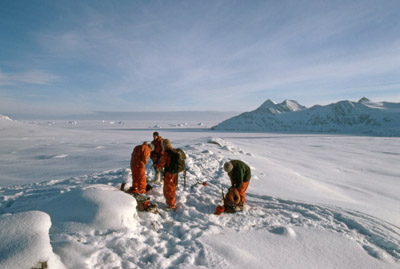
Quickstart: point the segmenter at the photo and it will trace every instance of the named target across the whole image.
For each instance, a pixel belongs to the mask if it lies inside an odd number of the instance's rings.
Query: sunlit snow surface
[[[9,242],[14,240],[11,233],[2,228],[0,235],[0,266],[12,264],[18,269],[19,261],[32,266],[40,262],[32,257],[47,259],[56,268],[129,268],[373,268],[398,268],[400,264],[400,167],[400,138],[313,134],[285,134],[216,132],[206,129],[214,124],[205,122],[126,122],[117,125],[102,121],[52,122],[22,122],[0,119],[0,225],[19,232],[18,243],[10,256]],[[177,195],[178,211],[168,212],[161,209],[159,215],[136,212],[134,198],[118,190],[121,182],[130,177],[129,160],[132,147],[144,141],[150,141],[156,129],[163,138],[169,138],[174,146],[184,149],[187,155],[187,184],[185,188],[181,175]],[[221,197],[221,184],[226,192],[230,182],[223,170],[223,163],[230,159],[241,159],[251,166],[253,175],[247,194],[247,206],[244,212],[233,215],[212,215]],[[161,186],[157,186],[148,194],[160,208],[166,207]],[[35,247],[28,243],[32,237],[31,226],[44,223],[35,240],[39,240]],[[147,170],[149,180],[154,177],[150,161]],[[28,225],[22,225],[18,219],[23,219]],[[203,185],[196,182],[208,182]]]

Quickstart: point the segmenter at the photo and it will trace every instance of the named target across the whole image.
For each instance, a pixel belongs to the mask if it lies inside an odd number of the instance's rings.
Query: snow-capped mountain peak
[[[301,105],[296,101],[292,100],[286,100],[281,103],[277,104],[269,99],[263,103],[260,107],[255,110],[262,113],[264,112],[274,114],[279,114],[287,112],[297,111],[305,109],[305,107]]]
[[[369,98],[363,97],[357,102],[360,103],[367,103],[371,101],[368,99]]]
[[[324,106],[316,105],[310,108],[305,107],[292,100],[286,100],[281,103],[277,104],[269,100],[263,103],[260,107],[253,111],[247,112],[227,120],[213,127],[213,129],[222,130],[253,131],[269,131],[312,132],[327,132],[350,133],[359,133],[383,136],[400,136],[400,103],[378,102],[372,102],[368,99],[364,97],[357,102],[346,100]]]
[[[282,111],[292,112],[294,111],[298,111],[306,109],[306,107],[299,104],[297,101],[293,100],[286,100],[281,103],[276,106],[278,106],[280,107]]]

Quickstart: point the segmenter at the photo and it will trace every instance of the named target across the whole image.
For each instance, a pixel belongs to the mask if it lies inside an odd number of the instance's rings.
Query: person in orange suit
[[[165,168],[165,171],[163,179],[164,184],[163,189],[163,193],[166,200],[166,203],[169,208],[175,211],[176,207],[176,185],[177,187],[178,174],[173,174],[168,171],[169,166],[171,161],[171,155],[170,150],[172,150],[171,142],[167,139],[164,139],[162,144],[163,146],[164,153],[157,164],[154,165],[154,168],[157,169]]]
[[[153,141],[150,143],[154,145],[154,151],[151,152],[150,158],[152,159],[153,163],[153,165],[156,165],[159,161],[163,154],[162,142],[163,140],[161,136],[160,136],[158,132],[154,132],[153,135]],[[162,169],[159,169],[155,168],[155,179],[153,183],[157,184],[161,184],[161,175]]]
[[[145,142],[143,144],[135,147],[131,155],[130,165],[132,173],[132,187],[128,191],[128,193],[141,194],[145,193],[147,184],[146,176],[145,171],[145,165],[147,164],[149,157],[151,153],[154,149],[154,145]]]
[[[240,160],[232,160],[225,163],[224,166],[224,170],[228,175],[231,181],[231,186],[230,190],[226,196],[224,202],[225,208],[229,208],[229,201],[237,199],[233,204],[232,210],[236,211],[240,211],[244,208],[246,201],[245,196],[251,177],[251,169],[247,164]]]

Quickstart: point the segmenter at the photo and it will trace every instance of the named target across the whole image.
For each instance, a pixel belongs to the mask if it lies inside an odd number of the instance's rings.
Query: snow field
[[[0,188],[0,213],[11,213],[15,216],[22,212],[41,210],[51,217],[50,240],[54,252],[67,268],[241,268],[397,268],[400,262],[400,229],[394,225],[367,214],[337,206],[305,202],[266,195],[268,188],[263,187],[272,175],[259,164],[260,152],[253,154],[226,139],[207,137],[189,145],[180,144],[187,155],[187,185],[183,187],[183,179],[180,175],[176,212],[162,210],[166,207],[161,186],[157,186],[147,194],[160,208],[160,215],[136,211],[134,198],[118,190],[120,184],[130,177],[129,169],[124,168],[62,180],[54,180],[18,186]],[[212,215],[221,197],[221,184],[226,194],[230,182],[223,170],[223,163],[230,159],[242,159],[251,165],[253,174],[247,194],[247,206],[244,212],[234,214]],[[148,181],[155,177],[150,162],[147,167]],[[268,161],[272,164],[277,160],[263,158],[263,162]],[[26,246],[31,253],[35,253],[35,249]],[[52,253],[47,247],[47,253],[50,257]],[[207,182],[206,186],[197,183]],[[299,171],[294,167],[292,172]],[[42,243],[49,240],[44,238]]]

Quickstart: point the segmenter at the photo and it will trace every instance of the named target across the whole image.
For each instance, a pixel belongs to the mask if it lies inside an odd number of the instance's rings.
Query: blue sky
[[[190,1],[82,1],[0,0],[0,114],[24,113],[51,114],[92,111],[166,111],[189,110],[246,111],[255,109],[267,99],[280,102],[286,99],[296,100],[303,105],[327,104],[341,100],[357,100],[364,96],[374,101],[400,102],[400,0],[326,1],[274,1]]]

